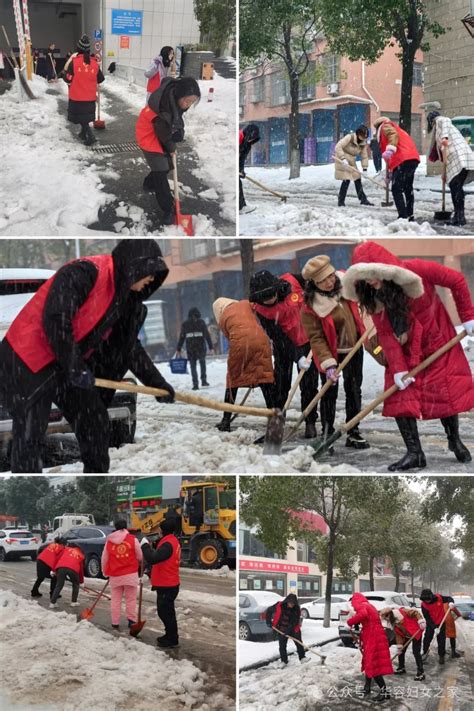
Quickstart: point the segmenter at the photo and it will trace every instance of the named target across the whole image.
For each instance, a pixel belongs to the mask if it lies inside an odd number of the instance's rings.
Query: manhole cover
[[[131,152],[140,150],[138,144],[135,141],[117,144],[104,144],[93,147],[91,151],[102,154],[112,154],[126,152]]]

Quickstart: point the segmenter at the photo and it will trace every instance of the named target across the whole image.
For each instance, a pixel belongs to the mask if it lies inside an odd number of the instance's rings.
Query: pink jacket
[[[138,584],[138,573],[130,573],[130,574],[118,576],[110,576],[110,586],[115,587]],[[123,529],[112,532],[106,539],[117,545],[125,539],[128,534],[127,529]],[[104,548],[101,559],[102,570],[106,569],[109,557],[106,545]],[[137,539],[135,539],[135,553],[138,561],[141,562],[143,559],[142,551],[139,543]]]

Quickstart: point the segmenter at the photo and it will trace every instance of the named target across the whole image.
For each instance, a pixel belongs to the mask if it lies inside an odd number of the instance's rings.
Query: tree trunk
[[[240,250],[242,267],[243,289],[243,298],[248,298],[249,292],[250,279],[254,272],[254,258],[253,239],[240,239]]]
[[[410,134],[411,132],[412,93],[413,86],[414,60],[417,47],[413,47],[414,42],[407,47],[403,47],[402,56],[402,77],[400,107],[400,127]]]
[[[299,76],[295,74],[290,76],[291,109],[289,119],[289,138],[290,180],[300,177],[300,160],[299,137]]]
[[[395,580],[395,585],[394,590],[395,592],[399,592],[400,578],[400,572],[398,564],[394,564]]]
[[[415,597],[414,582],[415,576],[413,566],[411,569],[411,588],[412,600],[415,601]]]
[[[374,557],[370,555],[369,560],[369,578],[370,590],[375,590],[374,569]]]
[[[335,539],[334,532],[330,530],[328,543],[327,564],[327,576],[325,596],[325,605],[323,625],[326,628],[330,627],[330,612],[333,576],[334,557]]]

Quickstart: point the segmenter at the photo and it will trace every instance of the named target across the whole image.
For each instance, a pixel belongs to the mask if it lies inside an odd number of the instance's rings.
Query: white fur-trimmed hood
[[[359,280],[376,279],[394,282],[401,287],[407,296],[414,299],[422,296],[424,292],[423,283],[421,277],[412,271],[399,266],[376,262],[372,263],[368,263],[360,262],[350,267],[343,276],[342,280],[343,288],[342,292],[344,298],[349,300],[358,301],[355,285]]]

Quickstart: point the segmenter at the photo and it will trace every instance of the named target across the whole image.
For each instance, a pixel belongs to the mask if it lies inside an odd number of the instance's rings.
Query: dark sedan
[[[98,578],[103,577],[101,566],[101,557],[106,541],[106,537],[116,529],[112,526],[92,525],[69,529],[63,536],[68,542],[73,541],[79,546],[86,556],[85,561],[85,577]],[[43,545],[38,551],[42,550],[47,546]]]

